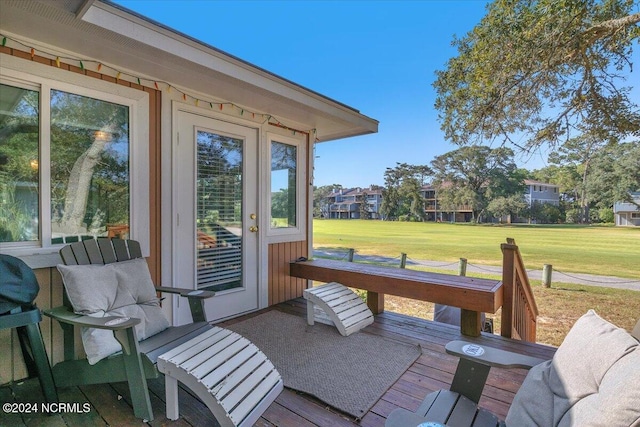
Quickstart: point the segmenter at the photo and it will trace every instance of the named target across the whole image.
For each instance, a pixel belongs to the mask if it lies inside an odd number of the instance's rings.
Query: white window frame
[[[0,243],[0,252],[17,256],[43,255],[47,256],[58,251],[64,244],[51,245],[50,175],[50,93],[52,89],[97,99],[125,106],[129,108],[129,128],[130,230],[130,237],[139,241],[144,257],[150,254],[149,193],[149,157],[148,152],[149,130],[149,96],[146,92],[38,63],[2,54],[0,65],[0,82],[39,91],[40,110],[39,114],[40,138],[39,144],[40,158],[39,184],[40,188],[39,237],[38,242],[10,242]],[[46,262],[30,259],[40,267],[56,265],[55,258],[50,258]]]
[[[267,156],[266,171],[267,178],[265,188],[267,202],[265,211],[269,213],[266,223],[266,236],[269,243],[279,243],[306,240],[307,222],[306,209],[307,205],[306,200],[306,178],[307,174],[306,165],[306,142],[303,137],[295,138],[277,133],[267,132],[266,137],[267,142],[266,147]],[[273,142],[281,143],[296,146],[296,227],[291,227],[275,228],[271,227],[270,212],[271,214],[271,154]]]

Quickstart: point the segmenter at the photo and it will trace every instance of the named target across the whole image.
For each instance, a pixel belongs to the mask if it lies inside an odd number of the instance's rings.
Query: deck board
[[[388,414],[396,407],[415,411],[427,393],[443,388],[448,388],[457,364],[457,358],[444,352],[444,345],[451,340],[463,339],[503,349],[515,351],[542,358],[550,358],[556,350],[551,347],[511,340],[484,333],[479,338],[463,337],[457,327],[389,312],[375,316],[375,323],[358,332],[378,335],[401,342],[422,345],[423,353],[360,421],[327,406],[311,396],[286,389],[267,410],[255,425],[262,427],[332,426],[343,427],[355,426],[382,427]],[[133,416],[128,390],[126,383],[59,388],[61,401],[70,403],[90,401],[94,406],[89,414],[64,414],[47,417],[38,416],[36,423],[41,426],[85,426],[124,425],[137,426],[146,424]],[[166,419],[164,412],[164,383],[162,379],[148,381],[156,420],[145,425],[190,426],[217,425],[207,407],[187,390],[180,388],[180,419],[174,422]],[[527,372],[522,369],[506,370],[492,368],[480,404],[503,419],[515,394]],[[17,402],[34,402],[43,400],[37,380],[31,379],[26,381],[0,387],[0,396],[5,398],[13,393]],[[300,298],[275,305],[265,310],[225,322],[220,326],[225,326],[274,309],[302,317],[306,317],[306,301]],[[32,419],[0,413],[0,425],[21,425],[33,424]]]

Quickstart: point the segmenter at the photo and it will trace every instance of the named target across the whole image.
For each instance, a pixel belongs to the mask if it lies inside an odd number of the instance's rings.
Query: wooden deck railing
[[[536,337],[536,323],[538,311],[521,255],[514,239],[507,239],[507,243],[500,245],[503,253],[503,301],[501,323],[501,336],[509,338],[515,338],[535,343]]]

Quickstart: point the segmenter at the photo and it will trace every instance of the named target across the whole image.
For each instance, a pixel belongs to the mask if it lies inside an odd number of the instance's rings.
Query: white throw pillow
[[[104,265],[77,265],[73,266],[57,265],[75,313],[97,317],[105,317],[109,316],[137,318],[142,321],[135,327],[137,337],[139,341],[154,335],[169,327],[169,323],[162,313],[153,283],[145,259],[132,260]],[[112,354],[121,351],[122,347],[110,330],[83,327],[81,336],[88,361],[92,365]]]

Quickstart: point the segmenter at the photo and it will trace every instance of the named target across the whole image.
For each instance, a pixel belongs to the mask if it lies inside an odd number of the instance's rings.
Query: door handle
[[[250,228],[249,226],[249,231],[252,232],[256,232],[258,231],[258,227],[256,226],[251,226]]]

